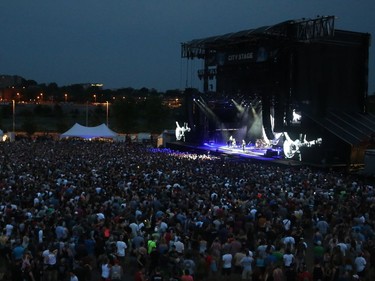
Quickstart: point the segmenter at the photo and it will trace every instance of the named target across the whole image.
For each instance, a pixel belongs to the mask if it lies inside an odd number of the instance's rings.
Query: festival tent
[[[98,138],[114,138],[118,136],[119,135],[115,132],[111,130],[104,124],[98,125],[100,126],[89,127],[83,126],[77,123],[75,123],[69,130],[64,133],[60,135],[60,139],[64,138],[75,137],[87,139]]]

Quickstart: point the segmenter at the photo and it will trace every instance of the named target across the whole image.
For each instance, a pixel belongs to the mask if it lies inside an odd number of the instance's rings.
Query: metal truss
[[[315,19],[303,19],[296,21],[288,21],[271,27],[265,32],[266,34],[284,38],[295,41],[299,41],[308,42],[313,40],[322,38],[327,37],[334,37],[334,26],[335,16],[324,16],[322,17],[318,17]]]

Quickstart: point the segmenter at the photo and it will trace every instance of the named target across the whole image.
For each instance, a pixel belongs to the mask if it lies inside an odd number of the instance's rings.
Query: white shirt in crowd
[[[139,225],[137,223],[133,222],[129,224],[130,229],[131,227],[132,237],[136,237],[138,235],[140,228],[139,230]]]
[[[11,224],[6,224],[5,228],[6,234],[6,236],[10,237],[12,234],[12,230],[13,232],[14,226]]]
[[[283,256],[284,266],[289,267],[291,266],[294,260],[294,255],[292,254],[284,254]]]
[[[184,251],[184,243],[182,243],[182,242],[178,240],[179,241],[174,242],[174,246],[175,246],[177,252],[179,253],[183,253]]]
[[[126,254],[127,244],[123,241],[120,240],[116,242],[117,251],[117,255],[121,257],[125,257]]]
[[[97,213],[96,216],[97,214],[97,219],[100,220],[104,220],[105,219],[105,215],[102,213]]]
[[[295,241],[294,237],[290,236],[287,236],[283,238],[283,243],[285,246],[289,244],[291,245],[292,249],[294,249],[295,243]]]
[[[44,262],[45,265],[55,265],[57,261],[56,254],[57,256],[57,250],[53,251],[51,251],[48,249],[47,249],[43,251],[42,255]]]
[[[347,255],[346,254],[346,252],[348,248],[346,244],[342,242],[338,243],[337,242],[337,247],[339,247],[341,252],[342,252],[343,256]]]
[[[57,261],[56,254],[57,254],[57,250],[53,252],[49,252],[48,257],[48,264],[51,265],[55,265]]]
[[[165,233],[167,231],[168,227],[168,225],[163,221],[160,222],[159,231]]]
[[[286,231],[289,231],[291,226],[291,221],[288,219],[284,219],[282,222],[283,226]]]
[[[34,206],[35,206],[39,205],[40,201],[38,197],[35,197],[34,200]]]
[[[42,244],[43,242],[43,235],[44,237],[43,229],[40,229],[38,232],[38,240],[39,244]]]
[[[102,264],[101,267],[101,277],[105,279],[106,279],[110,277],[110,267],[108,263],[106,264]]]
[[[358,273],[362,272],[365,269],[366,265],[366,261],[364,257],[363,256],[359,256],[355,258],[354,263],[357,274]]]
[[[231,254],[229,253],[225,254],[222,257],[223,264],[223,268],[231,268],[232,264],[232,258],[233,258]]]

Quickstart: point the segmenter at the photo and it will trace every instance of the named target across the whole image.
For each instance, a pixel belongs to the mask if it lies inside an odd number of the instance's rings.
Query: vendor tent
[[[111,130],[104,124],[102,124],[98,126],[93,127],[89,127],[83,126],[77,123],[75,123],[69,130],[62,134],[61,133],[60,139],[62,138],[75,137],[87,139],[98,138],[115,138],[118,134]]]

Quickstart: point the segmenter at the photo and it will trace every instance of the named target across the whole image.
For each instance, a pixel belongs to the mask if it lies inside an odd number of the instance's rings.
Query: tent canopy
[[[69,130],[62,134],[61,134],[60,138],[77,137],[86,139],[99,138],[113,138],[117,136],[118,136],[118,134],[111,130],[104,124],[98,125],[99,126],[89,127],[83,126],[77,123],[75,123]]]

